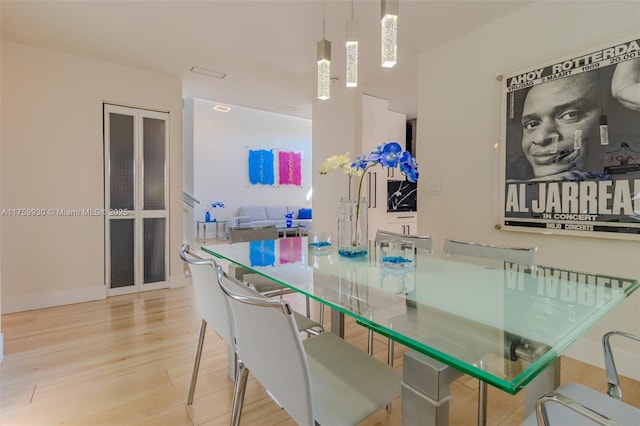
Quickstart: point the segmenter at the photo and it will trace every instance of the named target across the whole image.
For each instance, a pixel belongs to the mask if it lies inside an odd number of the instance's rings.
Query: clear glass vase
[[[363,257],[367,255],[368,251],[368,209],[365,197],[358,200],[343,198],[338,202],[338,252],[340,256],[352,258]]]

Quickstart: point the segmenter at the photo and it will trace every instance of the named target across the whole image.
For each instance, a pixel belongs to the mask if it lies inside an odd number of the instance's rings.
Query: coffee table
[[[203,240],[206,244],[206,229],[207,225],[215,225],[216,230],[215,235],[215,239],[225,239],[224,232],[226,224],[226,220],[206,221],[202,221],[196,220],[196,227],[197,231],[196,235],[196,239],[200,240],[200,224],[203,228]],[[219,227],[220,224],[222,224],[223,238],[220,238]]]
[[[302,237],[307,235],[309,231],[305,227],[298,225],[293,225],[290,227],[276,227],[279,236],[284,237]]]

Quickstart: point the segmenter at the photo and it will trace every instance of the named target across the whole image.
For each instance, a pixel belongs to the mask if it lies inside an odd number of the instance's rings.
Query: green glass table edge
[[[476,368],[472,365],[467,363],[462,363],[442,352],[432,348],[420,344],[414,340],[392,332],[390,334],[386,328],[382,328],[374,323],[362,320],[357,320],[359,324],[374,331],[379,334],[405,346],[423,355],[448,365],[461,372],[479,379],[512,395],[514,395],[523,387],[513,386],[511,382],[505,380],[501,380],[496,376]]]
[[[640,287],[640,284],[635,280],[629,280],[630,286],[607,304],[607,308],[594,314],[588,321],[584,321],[581,327],[576,328],[573,333],[567,336],[537,360],[535,364],[536,368],[533,369],[534,364],[527,368],[512,381],[517,387],[516,392],[522,389],[532,380],[536,377],[538,372],[543,370],[579,338],[588,332],[596,323],[610,312],[615,307]]]
[[[424,355],[451,366],[464,373],[480,379],[510,394],[515,395],[527,383],[535,377],[537,369],[526,375],[531,377],[524,383],[514,383],[506,380],[502,380],[496,376],[482,370],[475,368],[470,364],[462,362],[442,352],[422,344],[412,339],[397,333],[389,332],[387,328],[356,314],[352,311],[330,302],[300,288],[280,281],[255,269],[245,265],[240,265],[248,270],[311,298],[322,304],[354,318],[357,323],[399,343]],[[200,248],[207,253],[235,264],[238,264],[229,258],[209,250],[205,245]],[[555,359],[554,356],[549,362],[544,364],[545,367]]]
[[[342,307],[293,285],[288,284],[263,273],[246,265],[239,265],[250,271],[280,284],[312,299],[320,303],[354,318],[357,323],[424,355],[448,365],[464,373],[483,381],[512,395],[517,394],[542,371],[555,361],[564,350],[593,327],[599,319],[603,317],[626,298],[640,287],[638,280],[625,278],[624,282],[628,284],[626,288],[606,304],[604,309],[596,313],[570,334],[544,354],[510,381],[499,377],[489,372],[482,370],[471,364],[461,361],[438,350],[422,344],[415,340],[400,334],[394,333],[393,329],[389,329],[350,310]],[[204,246],[200,248],[207,253],[235,264],[239,264],[233,260],[210,250]],[[598,274],[599,276],[620,279],[612,275]]]
[[[415,340],[394,332],[390,329],[364,318],[357,318],[357,323],[418,352],[451,366],[462,372],[477,378],[510,394],[515,395],[536,377],[542,371],[558,358],[562,352],[580,337],[587,333],[599,320],[608,314],[615,307],[640,287],[640,283],[636,280],[627,280],[629,286],[607,304],[606,308],[596,313],[573,332],[541,356],[533,363],[510,381],[501,379],[494,375],[465,362],[461,362],[457,359],[433,348],[421,344]]]

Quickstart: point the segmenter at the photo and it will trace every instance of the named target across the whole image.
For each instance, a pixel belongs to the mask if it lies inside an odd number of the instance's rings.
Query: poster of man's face
[[[597,230],[616,233],[640,234],[640,195],[640,39],[631,39],[595,50],[589,53],[548,64],[504,78],[505,125],[504,174],[505,189],[504,193],[505,225],[547,228],[550,221],[556,229],[570,229],[566,225],[570,220],[582,224],[623,222],[630,225],[609,227],[585,226],[585,230]],[[527,182],[529,186],[516,186]]]
[[[524,180],[551,180],[565,176],[570,177],[570,172],[588,172],[591,177],[603,173],[611,161],[607,158],[607,153],[613,153],[624,144],[635,151],[640,156],[640,111],[625,108],[611,94],[611,81],[615,67],[607,67],[541,83],[514,94],[514,111],[519,112],[509,119],[507,133],[508,162],[507,167],[507,179]],[[640,165],[640,157],[635,157],[628,151],[627,162]],[[601,139],[600,125],[606,126],[606,145]]]

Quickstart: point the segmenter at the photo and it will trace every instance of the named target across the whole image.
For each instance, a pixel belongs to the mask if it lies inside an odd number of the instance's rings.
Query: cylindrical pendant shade
[[[347,22],[346,56],[346,87],[357,87],[358,67],[358,21],[352,19]]]
[[[317,47],[317,66],[318,70],[317,95],[318,99],[325,100],[330,98],[330,72],[331,50],[331,43],[324,39],[319,41]]]
[[[391,68],[397,63],[397,29],[398,7],[398,0],[382,0],[381,21],[381,63],[382,67]]]

